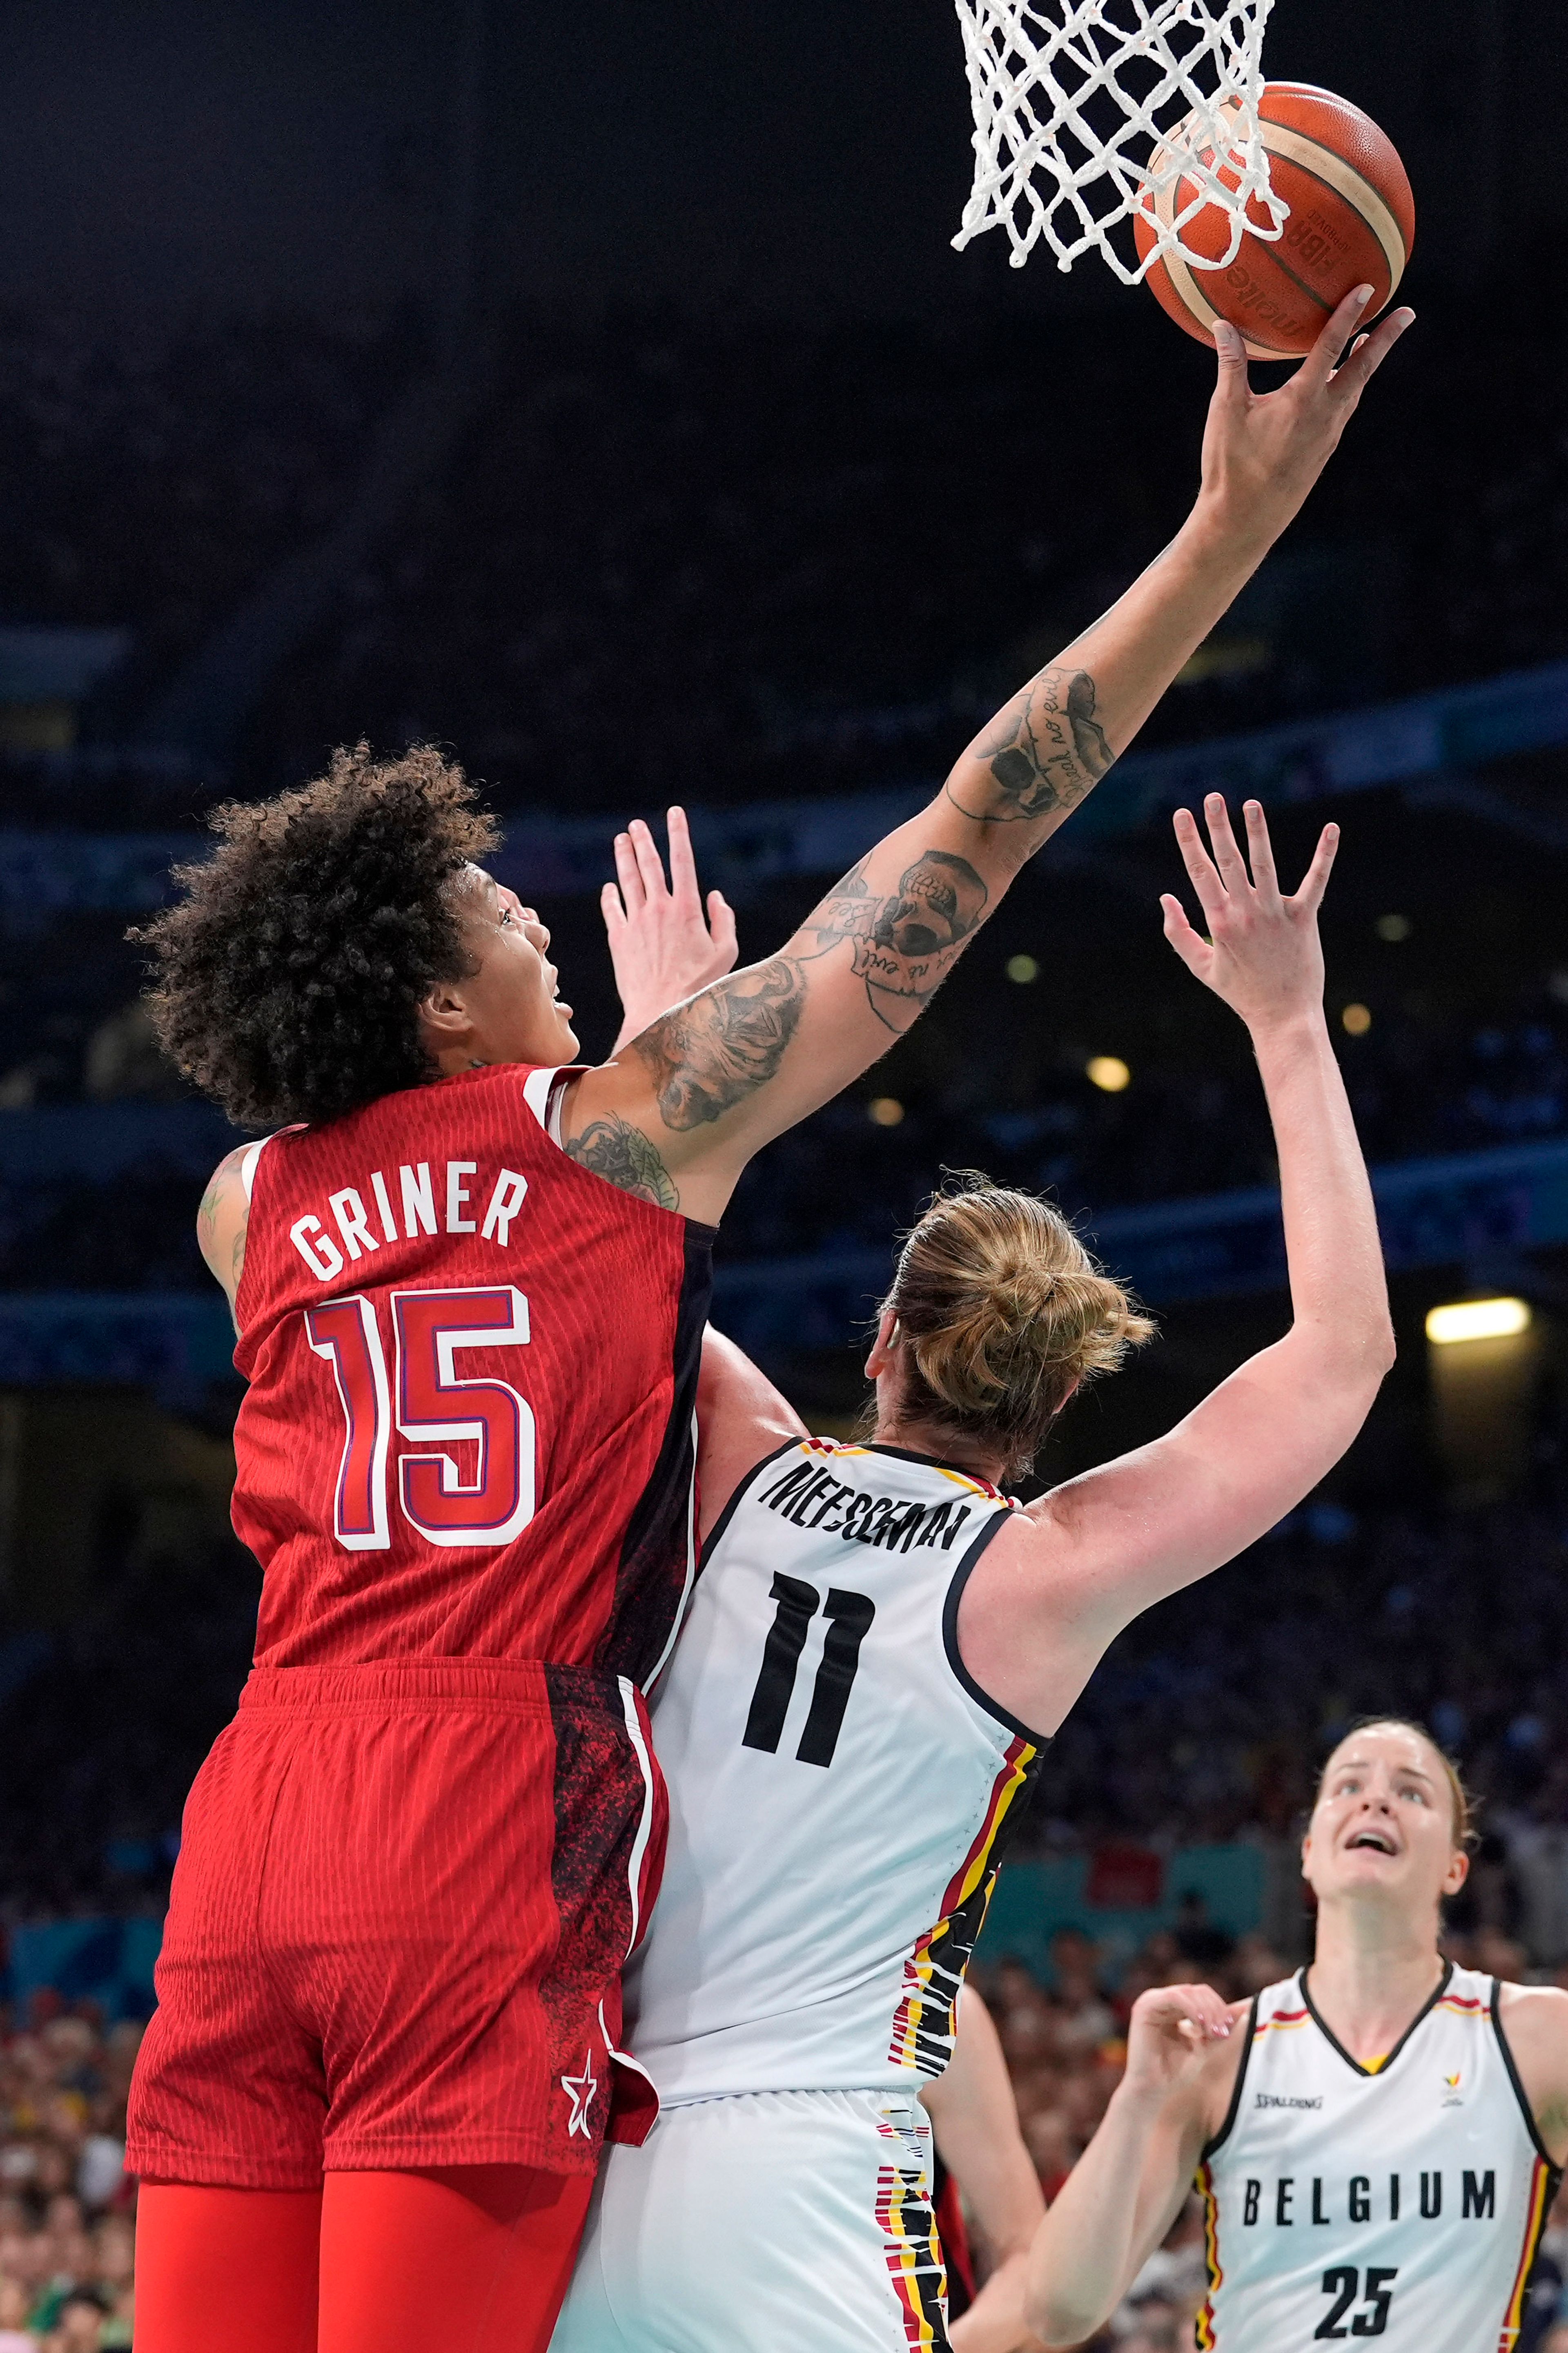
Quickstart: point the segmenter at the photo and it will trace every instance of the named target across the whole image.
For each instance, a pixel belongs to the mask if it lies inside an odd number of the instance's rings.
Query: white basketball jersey
[[[657,1750],[670,1792],[668,1857],[648,1936],[626,1973],[628,2044],[668,2103],[779,2090],[912,2088],[948,2063],[955,1999],[997,1874],[1001,1833],[1045,1744],[986,1699],[963,1670],[954,1633],[959,1597],[976,1558],[1013,1507],[994,1488],[921,1456],[816,1439],[789,1443],[749,1475],[710,1538],[689,1619],[653,1705]]]
[[[1450,1966],[1426,2007],[1374,2073],[1349,2056],[1321,2022],[1300,1973],[1258,1996],[1229,2117],[1204,2156],[1197,2182],[1206,2200],[1210,2294],[1198,2320],[1197,2343],[1218,2353],[1257,2353],[1321,2342],[1385,2337],[1391,2353],[1511,2353],[1520,2331],[1527,2279],[1557,2182],[1525,2103],[1499,2015],[1497,1981]]]

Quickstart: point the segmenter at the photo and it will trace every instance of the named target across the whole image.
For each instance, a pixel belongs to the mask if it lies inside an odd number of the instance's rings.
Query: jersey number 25
[[[510,1542],[533,1516],[535,1505],[535,1423],[529,1403],[510,1384],[495,1377],[463,1376],[456,1369],[462,1351],[527,1345],[530,1336],[528,1300],[511,1285],[453,1290],[416,1289],[390,1294],[396,1356],[391,1381],[374,1305],[358,1294],[306,1312],[309,1346],[331,1366],[347,1428],[333,1503],[336,1540],[348,1550],[384,1549],[390,1546],[388,1465],[393,1426],[410,1444],[399,1452],[395,1493],[402,1515],[425,1540],[439,1546],[490,1547]],[[469,1449],[470,1476],[449,1448]]]

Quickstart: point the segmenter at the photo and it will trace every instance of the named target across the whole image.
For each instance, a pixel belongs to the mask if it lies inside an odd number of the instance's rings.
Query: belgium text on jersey
[[[1405,2182],[1397,2171],[1384,2178],[1354,2173],[1343,2183],[1277,2175],[1270,2182],[1258,2177],[1245,2178],[1241,2221],[1246,2227],[1272,2224],[1283,2228],[1348,2221],[1352,2223],[1416,2218],[1433,2221],[1443,2218],[1496,2220],[1496,2181],[1492,2168],[1479,2174],[1465,2168],[1457,2183],[1450,2179],[1446,2206],[1444,2171],[1435,2168]]]
[[[351,1261],[401,1240],[437,1233],[438,1215],[447,1234],[476,1234],[503,1249],[510,1245],[510,1229],[528,1191],[527,1179],[505,1166],[479,1184],[479,1162],[447,1161],[444,1183],[433,1178],[429,1162],[398,1167],[391,1186],[384,1170],[373,1170],[365,1183],[374,1206],[368,1208],[363,1190],[350,1184],[331,1194],[325,1206],[343,1244],[341,1250],[321,1217],[308,1213],[293,1221],[289,1238],[319,1282],[328,1282],[343,1270],[345,1250]],[[488,1203],[481,1215],[473,1214],[481,1199]]]

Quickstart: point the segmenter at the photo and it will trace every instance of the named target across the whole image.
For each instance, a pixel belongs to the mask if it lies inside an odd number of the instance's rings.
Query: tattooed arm
[[[243,1268],[249,1204],[243,1183],[242,1162],[248,1146],[242,1145],[232,1150],[217,1166],[203,1196],[197,1213],[197,1239],[205,1261],[226,1295],[238,1331],[235,1304]]]
[[[621,1185],[708,1220],[718,1218],[748,1157],[856,1079],[913,1022],[1019,870],[1101,777],[1294,515],[1326,462],[1370,375],[1412,315],[1394,311],[1338,366],[1363,305],[1353,297],[1342,304],[1294,379],[1267,396],[1250,393],[1241,340],[1228,328],[1205,438],[1200,493],[1184,529],[1118,602],[1013,699],[963,754],[931,806],[888,837],[834,887],[775,957],[724,977],[652,1022],[613,1063],[574,1083],[563,1126],[573,1155]]]

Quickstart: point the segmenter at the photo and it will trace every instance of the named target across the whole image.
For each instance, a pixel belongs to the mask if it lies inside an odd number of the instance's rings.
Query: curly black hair
[[[160,1041],[180,1070],[240,1127],[267,1129],[300,1121],[320,1124],[436,1075],[420,1037],[416,1010],[437,984],[469,972],[454,882],[466,865],[493,850],[498,831],[460,768],[431,745],[414,745],[397,759],[377,760],[364,743],[335,751],[324,777],[261,804],[226,803],[209,819],[219,844],[209,860],[174,869],[179,901],[128,936],[152,951],[153,979],[146,997]]]

